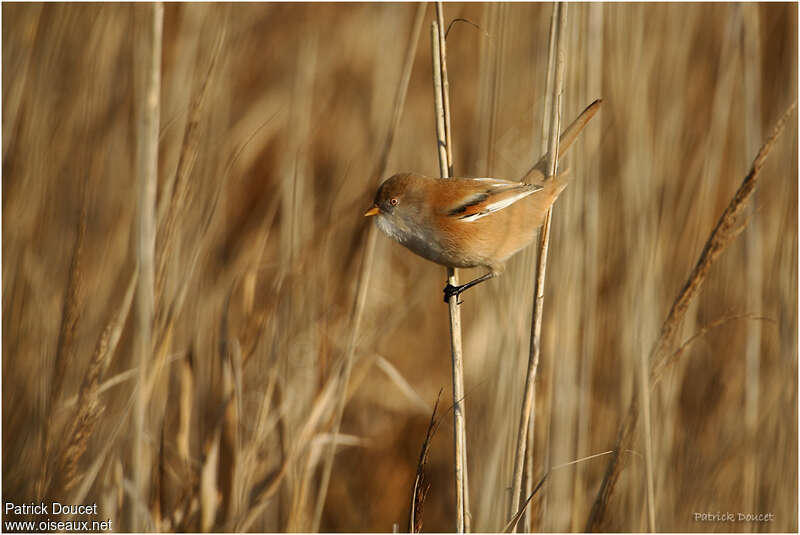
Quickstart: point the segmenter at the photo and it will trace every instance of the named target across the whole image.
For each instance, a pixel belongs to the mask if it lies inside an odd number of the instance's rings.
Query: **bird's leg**
[[[444,288],[444,302],[448,304],[450,296],[456,296],[457,300],[460,294],[466,290],[474,286],[495,276],[494,271],[489,271],[489,272],[462,285],[454,286],[448,283]],[[461,304],[460,300],[457,304]]]

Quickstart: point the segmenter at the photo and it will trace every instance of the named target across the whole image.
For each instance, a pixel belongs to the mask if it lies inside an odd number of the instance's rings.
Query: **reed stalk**
[[[532,320],[531,325],[531,340],[523,403],[517,437],[509,518],[515,515],[519,508],[523,474],[529,430],[529,422],[534,411],[534,388],[541,351],[542,310],[544,299],[544,288],[552,215],[552,209],[549,209],[540,233],[537,273],[535,284]],[[561,112],[561,97],[564,81],[565,55],[565,40],[562,33],[566,25],[566,5],[560,2],[554,5],[554,23],[551,27],[551,33],[555,33],[555,38],[550,38],[556,49],[555,72],[551,85],[546,92],[552,96],[548,145],[547,179],[552,179],[557,170],[559,137]]]
[[[157,190],[161,68],[163,20],[163,4],[159,2],[150,6],[150,25],[143,34],[139,49],[142,81],[144,85],[143,100],[140,104],[137,133],[137,179],[136,252],[139,274],[136,296],[136,325],[134,337],[134,353],[138,366],[138,385],[134,408],[134,435],[131,461],[133,470],[134,492],[132,503],[129,509],[129,529],[135,532],[143,530],[146,513],[138,507],[147,502],[148,468],[145,428],[147,401],[144,386],[148,378],[148,365],[153,349],[152,332],[155,309],[154,302],[156,224],[156,194]]]
[[[540,154],[547,154],[549,147],[549,129],[551,121],[553,96],[551,89],[554,82],[556,54],[556,25],[558,21],[557,10],[553,9],[551,16],[548,43],[548,58],[545,88],[543,118],[541,125],[540,142]],[[533,493],[534,471],[534,457],[536,417],[535,410],[532,410],[529,418],[527,443],[525,457],[525,496],[529,496]],[[532,510],[524,513],[523,524],[524,531],[530,533],[533,529],[533,519]],[[547,440],[545,447],[544,465],[549,465],[550,444]],[[535,375],[531,395],[532,403],[535,403],[537,392]],[[552,385],[555,367],[552,366],[548,384]],[[550,418],[546,423],[548,431],[550,428]],[[552,400],[548,399],[548,407],[552,406]],[[548,394],[552,394],[552,386],[548,390]],[[545,165],[549,168],[549,160]],[[543,504],[547,503],[543,500]],[[513,509],[510,513],[514,513]]]
[[[417,466],[416,476],[413,487],[410,508],[408,533],[422,533],[422,516],[425,499],[430,488],[430,484],[427,480],[425,474],[425,467],[428,461],[431,448],[432,439],[438,428],[441,419],[436,417],[439,403],[441,396],[441,388],[432,411],[431,416],[421,450]]]
[[[456,500],[456,533],[469,532],[466,448],[466,434],[465,423],[461,316],[457,296],[451,296],[448,302],[449,310],[451,352],[453,379],[454,439],[454,464]],[[449,130],[450,121],[447,71],[446,62],[446,45],[444,35],[444,22],[442,3],[437,1],[437,21],[433,21],[431,32],[434,100],[440,173],[443,179],[450,178],[452,171],[452,153],[451,136]],[[458,286],[457,269],[447,267],[447,277],[450,285]]]

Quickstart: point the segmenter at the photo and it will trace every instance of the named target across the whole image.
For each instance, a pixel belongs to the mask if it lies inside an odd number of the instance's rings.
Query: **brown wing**
[[[507,207],[521,199],[542,189],[542,185],[515,182],[490,178],[471,178],[469,179],[459,179],[461,183],[458,189],[461,193],[459,197],[452,202],[446,211],[446,215],[467,222],[471,222]]]

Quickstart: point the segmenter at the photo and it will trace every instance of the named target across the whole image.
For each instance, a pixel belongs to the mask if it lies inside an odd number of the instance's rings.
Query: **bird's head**
[[[379,215],[391,218],[396,215],[400,215],[405,211],[410,208],[410,193],[413,189],[413,178],[408,174],[397,174],[386,180],[381,184],[376,193],[372,207],[364,213],[365,216],[374,216]]]

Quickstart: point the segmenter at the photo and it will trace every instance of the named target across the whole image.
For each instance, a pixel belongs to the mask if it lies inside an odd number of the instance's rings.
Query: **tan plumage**
[[[437,179],[409,173],[395,175],[383,183],[376,194],[375,202],[378,227],[386,234],[422,257],[449,267],[468,267],[485,266],[496,274],[501,272],[507,259],[532,241],[550,206],[566,185],[563,176],[538,185],[483,178],[465,178]]]
[[[455,268],[484,266],[489,270],[487,274],[462,286],[445,288],[445,299],[502,272],[508,259],[533,241],[549,209],[567,184],[565,173],[546,181],[544,169],[548,158],[545,154],[520,182],[490,178],[461,178],[437,179],[411,173],[396,174],[382,183],[376,194],[373,206],[366,212],[365,216],[376,216],[376,223],[383,232],[417,254],[436,263]],[[562,134],[558,156],[561,157],[601,105],[599,100],[588,107]]]

